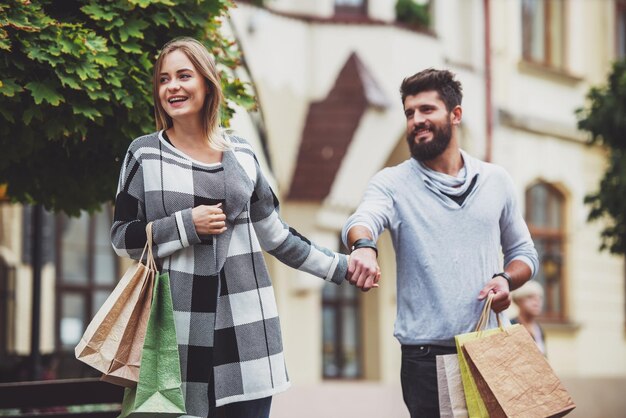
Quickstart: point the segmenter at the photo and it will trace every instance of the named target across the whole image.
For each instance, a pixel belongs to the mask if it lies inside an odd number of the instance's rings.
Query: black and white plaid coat
[[[343,281],[347,270],[347,257],[316,246],[282,221],[278,212],[278,202],[262,172],[250,145],[240,138],[232,137],[233,151],[223,152],[222,164],[208,165],[192,160],[165,140],[159,132],[138,138],[130,145],[121,170],[111,235],[113,246],[118,255],[138,259],[146,240],[145,223],[152,221],[155,251],[163,270],[170,275],[183,384],[188,416],[199,417],[213,416],[216,406],[270,396],[286,389],[290,385],[285,365],[277,308],[271,282],[262,254],[263,249],[287,265],[339,284]],[[223,201],[227,230],[222,235],[198,237],[190,214],[193,207],[203,204],[213,204]],[[224,186],[208,190],[207,176],[218,173],[223,176]]]

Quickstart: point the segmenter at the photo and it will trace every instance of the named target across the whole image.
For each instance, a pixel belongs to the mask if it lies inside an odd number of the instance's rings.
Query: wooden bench
[[[121,410],[121,404],[124,388],[103,382],[96,378],[83,379],[53,380],[47,381],[0,383],[0,409],[2,418],[11,417],[33,417],[66,418],[86,417],[93,418],[113,418],[118,416]],[[106,411],[90,411],[86,405],[97,405]],[[81,406],[80,410],[72,412],[68,411],[69,406]],[[12,410],[11,415],[5,415],[7,410]]]

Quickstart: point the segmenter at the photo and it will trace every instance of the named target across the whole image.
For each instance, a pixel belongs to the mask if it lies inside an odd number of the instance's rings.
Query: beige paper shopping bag
[[[151,300],[152,291],[156,269],[152,251],[152,235],[150,222],[146,228],[148,239],[143,251],[148,253],[146,265],[139,262],[129,268],[91,321],[74,351],[77,359],[91,366],[105,374],[113,374],[109,380],[106,376],[102,379],[124,386],[132,386],[138,380],[141,349],[145,335]]]
[[[574,402],[525,328],[518,324],[505,329],[501,332],[488,337],[465,343],[463,347],[471,371],[483,399],[489,399],[495,402],[485,402],[491,416],[498,416],[528,418],[559,417],[566,415],[575,408]]]

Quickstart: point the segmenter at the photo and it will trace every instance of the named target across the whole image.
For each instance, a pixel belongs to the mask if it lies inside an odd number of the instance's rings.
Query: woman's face
[[[196,69],[185,53],[179,50],[174,50],[163,59],[159,75],[159,98],[161,105],[167,114],[175,121],[181,121],[190,117],[200,117],[208,91],[207,85],[203,77]]]
[[[516,303],[518,304],[520,311],[526,314],[526,316],[535,317],[539,316],[541,314],[543,306],[543,298],[539,295],[530,295],[517,300]]]

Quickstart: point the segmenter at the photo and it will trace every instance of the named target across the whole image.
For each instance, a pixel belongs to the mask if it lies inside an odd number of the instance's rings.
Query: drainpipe
[[[490,19],[490,0],[483,0],[484,18],[484,49],[485,67],[484,71],[485,77],[485,95],[486,131],[486,140],[485,161],[490,162],[492,159],[492,154],[493,140],[492,136],[493,124],[492,88],[491,81],[491,42]]]

